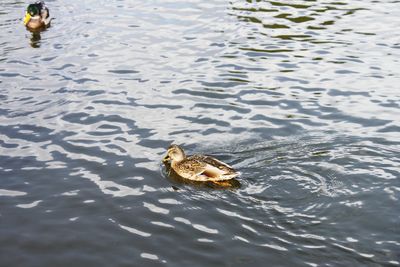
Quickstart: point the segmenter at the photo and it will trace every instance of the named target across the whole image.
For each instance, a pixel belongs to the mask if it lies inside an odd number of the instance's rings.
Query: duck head
[[[41,12],[41,8],[40,4],[30,4],[27,8],[24,19],[24,25],[27,25],[31,18],[38,16],[40,16]]]
[[[164,157],[163,161],[165,162],[170,161],[179,162],[186,158],[186,156],[182,148],[181,148],[177,145],[174,144],[170,146],[167,151],[167,155]]]

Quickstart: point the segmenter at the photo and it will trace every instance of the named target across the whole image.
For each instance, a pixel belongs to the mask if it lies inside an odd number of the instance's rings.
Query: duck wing
[[[46,26],[47,25],[49,24],[51,20],[49,10],[45,5],[41,11],[41,16],[42,20]]]
[[[188,158],[194,159],[198,161],[203,162],[212,166],[217,167],[217,168],[226,172],[236,172],[231,166],[213,157],[205,155],[194,155]]]
[[[184,178],[190,179],[193,180],[205,180],[204,177],[197,177],[199,176],[203,173],[207,166],[207,164],[201,161],[199,161],[193,158],[190,157],[183,160],[177,164],[173,167],[177,174]]]
[[[190,157],[189,156],[188,160],[197,162],[201,163],[201,168],[198,168],[196,174],[202,178],[202,179],[210,181],[210,180],[215,181],[228,180],[238,176],[240,174],[235,171],[232,167],[225,163],[220,161],[213,157],[204,155],[194,155]]]

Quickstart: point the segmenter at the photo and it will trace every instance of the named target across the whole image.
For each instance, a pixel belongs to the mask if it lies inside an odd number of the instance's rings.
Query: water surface
[[[0,266],[222,266],[273,266],[400,266],[400,134],[400,72],[400,43],[396,30],[400,25],[398,1],[186,1],[47,1],[54,20],[50,28],[40,33],[31,33],[22,26],[22,17],[27,3],[5,0],[0,11],[0,214]],[[213,155],[240,170],[242,188],[234,190],[213,190],[174,183],[166,177],[160,161],[168,146],[174,142],[182,145],[190,153],[205,153]]]

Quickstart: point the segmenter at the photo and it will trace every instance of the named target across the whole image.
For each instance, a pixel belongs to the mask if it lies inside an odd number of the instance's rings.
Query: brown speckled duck
[[[167,155],[164,157],[163,162],[171,162],[171,169],[177,174],[183,178],[188,179],[193,181],[204,182],[221,182],[233,179],[240,174],[230,166],[210,156],[202,155],[194,155],[187,157],[184,152],[182,148],[177,145],[172,145],[168,148]]]

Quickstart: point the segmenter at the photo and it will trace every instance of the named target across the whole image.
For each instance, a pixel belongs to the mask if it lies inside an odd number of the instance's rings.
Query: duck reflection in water
[[[235,179],[240,174],[230,166],[210,156],[202,155],[198,155],[186,156],[182,148],[177,145],[172,145],[168,148],[167,155],[163,158],[163,162],[166,168],[168,178],[175,182],[199,186],[214,188],[238,188],[241,186],[240,182]]]
[[[32,48],[40,48],[40,45],[41,35],[40,31],[31,31],[32,33],[30,40],[30,44]]]

